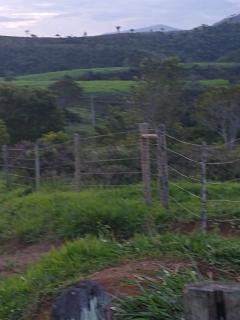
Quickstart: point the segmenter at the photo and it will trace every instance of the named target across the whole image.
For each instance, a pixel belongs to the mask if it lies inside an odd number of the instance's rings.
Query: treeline
[[[101,36],[77,38],[73,37],[56,39],[52,38],[26,38],[0,37],[0,75],[5,76],[9,74],[24,74],[82,68],[122,66],[138,66],[142,59],[148,57],[166,57],[172,55],[178,56],[183,62],[206,61],[231,61],[240,62],[239,48],[240,38],[240,24],[223,24],[223,25],[211,27],[205,26],[189,31],[185,31],[169,33],[158,32],[146,33],[105,35]]]

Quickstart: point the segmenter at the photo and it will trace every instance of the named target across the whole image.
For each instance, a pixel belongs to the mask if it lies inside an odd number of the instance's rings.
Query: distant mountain
[[[235,15],[231,15],[231,16],[224,19],[216,23],[215,26],[221,25],[224,24],[237,24],[239,23],[240,25],[240,14],[233,14]]]
[[[122,31],[122,33],[126,33],[131,32],[139,33],[156,32],[172,32],[181,31],[178,29],[173,27],[160,24],[158,25],[156,25],[148,27],[143,28],[133,29]]]

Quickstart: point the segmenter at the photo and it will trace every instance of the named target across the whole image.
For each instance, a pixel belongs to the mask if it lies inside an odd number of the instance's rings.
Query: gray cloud
[[[29,19],[21,18],[16,18],[10,17],[0,16],[0,23],[16,22],[27,21],[29,21]]]
[[[0,0],[0,13],[1,33],[21,35],[26,27],[30,28],[32,32],[42,35],[49,35],[60,33],[63,35],[72,34],[80,35],[83,31],[87,31],[91,34],[96,34],[110,32],[114,30],[116,24],[122,25],[124,29],[134,28],[157,24],[165,24],[170,25],[184,29],[188,29],[203,24],[211,24],[229,15],[240,11],[240,0],[130,0],[120,0],[116,3],[111,0],[46,0],[12,0]]]

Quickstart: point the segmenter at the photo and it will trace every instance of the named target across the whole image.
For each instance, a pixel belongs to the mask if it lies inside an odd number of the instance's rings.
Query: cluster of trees
[[[178,59],[172,58],[161,61],[155,60],[148,60],[143,63],[142,68],[142,78],[140,79],[133,95],[133,104],[141,121],[147,121],[153,127],[157,127],[161,122],[166,124],[170,132],[179,136],[186,136],[191,135],[191,140],[205,140],[208,142],[214,142],[223,141],[230,146],[240,133],[240,85],[230,85],[226,87],[218,87],[207,89],[200,88],[194,83],[187,83],[182,80],[184,71]]]
[[[121,66],[138,66],[143,58],[156,56],[161,57],[166,57],[170,55],[178,55],[182,61],[218,61],[218,60],[239,62],[240,24],[222,24],[222,25],[211,27],[205,26],[189,31],[183,31],[171,33],[158,32],[142,33],[125,33],[93,37],[67,38],[26,38],[0,37],[0,75],[4,75],[10,72],[15,74],[34,73],[81,68]]]

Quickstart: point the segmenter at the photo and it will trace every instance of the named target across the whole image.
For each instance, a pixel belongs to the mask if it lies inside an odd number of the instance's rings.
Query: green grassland
[[[216,232],[207,234],[197,233],[183,234],[169,231],[169,227],[178,222],[198,221],[200,214],[200,203],[197,197],[192,197],[188,192],[199,195],[201,187],[197,184],[178,181],[171,185],[171,194],[172,202],[169,210],[164,209],[160,206],[157,184],[153,185],[153,203],[151,207],[144,204],[141,185],[135,185],[113,189],[109,188],[90,189],[77,193],[66,188],[64,192],[60,183],[53,188],[49,185],[43,186],[41,191],[33,194],[29,188],[16,188],[8,193],[0,179],[0,218],[1,240],[2,245],[13,239],[23,244],[34,243],[49,240],[63,240],[67,243],[59,250],[54,250],[45,256],[36,264],[20,275],[0,280],[0,319],[9,320],[31,320],[33,312],[45,297],[53,297],[67,287],[86,277],[91,273],[127,260],[136,260],[149,257],[190,261],[193,265],[183,273],[179,271],[173,272],[166,271],[164,275],[166,281],[158,284],[158,290],[152,293],[155,298],[151,300],[156,308],[151,308],[148,291],[144,292],[139,299],[143,299],[144,309],[138,307],[137,298],[127,298],[117,303],[121,311],[117,319],[144,319],[145,312],[152,312],[159,319],[167,319],[178,320],[183,307],[181,293],[185,283],[199,280],[203,277],[194,266],[201,263],[229,273],[239,272],[240,262],[240,238],[231,237],[225,238]],[[240,208],[234,201],[239,201],[240,183],[224,183],[218,185],[214,184],[209,187],[209,199],[221,200],[226,199],[233,201],[229,203],[209,203],[209,216],[221,219],[240,219]],[[177,301],[177,307],[171,303],[172,298]],[[131,312],[135,313],[136,317],[129,317]],[[163,317],[164,313],[168,314],[168,318]]]
[[[97,68],[83,69],[79,69],[60,71],[52,72],[37,74],[21,76],[16,77],[17,80],[36,81],[56,81],[62,79],[67,76],[68,76],[74,79],[74,80],[78,80],[79,78],[80,77],[89,72],[96,73],[100,73],[109,74],[120,71],[126,71],[130,69],[127,67],[113,67],[111,68]]]
[[[127,80],[102,80],[80,81],[79,80],[80,77],[89,72],[97,73],[106,75],[120,71],[126,71],[130,69],[127,67],[114,67],[112,68],[103,68],[81,69],[61,71],[21,76],[15,78],[10,82],[17,86],[23,87],[27,86],[27,87],[47,89],[51,85],[55,82],[62,79],[66,76],[70,76],[71,77],[78,82],[78,83],[84,90],[86,94],[126,94],[134,87],[135,81]],[[195,65],[205,68],[208,67],[229,68],[240,65],[239,64],[233,63],[189,63],[187,64],[183,64],[185,68],[189,68]],[[224,79],[213,79],[211,80],[200,80],[198,83],[204,87],[218,87],[225,86],[229,85],[229,81]],[[2,77],[0,81],[5,81]]]
[[[92,81],[77,81],[77,82],[83,89],[86,94],[98,94],[105,93],[109,94],[120,93],[128,93],[135,83],[134,81],[122,80],[94,80]],[[46,89],[51,85],[55,82],[54,81],[48,80],[28,80],[22,79],[24,80],[15,80],[11,82],[14,85],[22,87],[28,87]]]
[[[69,76],[78,82],[78,83],[84,90],[85,94],[93,94],[91,93],[99,94],[103,93],[112,94],[121,94],[128,93],[131,88],[135,83],[134,81],[126,80],[103,80],[83,81],[79,81],[80,77],[89,72],[100,74],[103,73],[106,75],[120,71],[126,71],[130,69],[127,67],[113,67],[111,68],[102,68],[80,69],[52,72],[40,74],[27,75],[23,76],[19,76],[15,78],[11,82],[11,84],[22,87],[28,87],[46,89],[55,82],[62,79],[67,76]],[[2,77],[0,80],[5,81]]]
[[[221,79],[214,79],[212,80],[200,80],[199,82],[202,86],[206,88],[217,87],[226,87],[230,85],[230,84],[229,80]]]
[[[193,62],[191,63],[183,63],[182,65],[186,68],[191,68],[195,66],[201,67],[204,68],[210,67],[221,68],[230,68],[239,67],[240,65],[240,63],[232,62]]]

